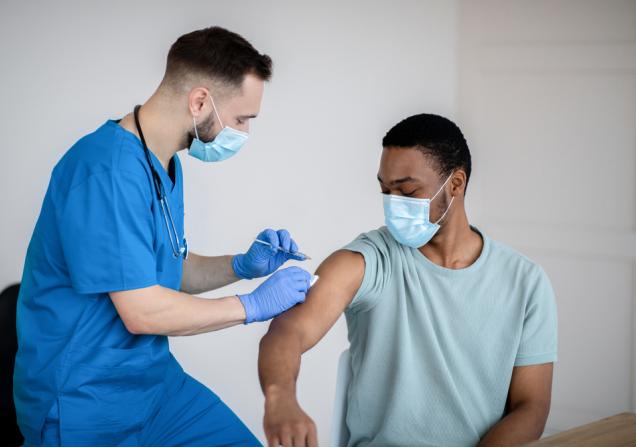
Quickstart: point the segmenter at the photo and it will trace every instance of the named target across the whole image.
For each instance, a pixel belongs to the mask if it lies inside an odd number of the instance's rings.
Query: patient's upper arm
[[[335,252],[322,262],[316,272],[320,278],[308,292],[305,302],[277,317],[272,323],[269,331],[275,331],[279,329],[291,330],[300,335],[303,352],[314,346],[327,332],[333,325],[351,302],[362,282],[364,276],[365,264],[363,256],[355,252],[344,250]]]
[[[514,367],[508,394],[508,403],[510,412],[521,405],[532,405],[542,410],[547,418],[551,400],[551,394],[553,375],[553,363],[540,364]]]

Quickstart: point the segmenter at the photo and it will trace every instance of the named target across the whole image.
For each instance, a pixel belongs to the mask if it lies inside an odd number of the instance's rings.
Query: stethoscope
[[[148,165],[150,169],[158,201],[160,203],[174,258],[184,257],[182,259],[187,259],[188,254],[187,241],[184,235],[182,246],[179,239],[165,191],[159,175],[154,166],[151,160],[150,153],[145,140],[138,117],[140,105],[134,107],[134,115],[135,123],[144,151]]]

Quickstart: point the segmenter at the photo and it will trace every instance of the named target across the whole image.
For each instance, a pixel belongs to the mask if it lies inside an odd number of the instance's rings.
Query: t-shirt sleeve
[[[536,364],[556,362],[557,358],[557,311],[554,293],[550,281],[544,271],[539,268],[538,278],[534,285],[526,307],[521,338],[514,366],[524,366]]]
[[[152,197],[146,176],[122,170],[114,172],[110,171],[92,175],[80,184],[72,188],[57,206],[58,225],[62,247],[72,286],[79,293],[104,293],[146,287],[157,284],[156,269],[156,260],[153,248],[154,231],[153,216],[151,209]]]
[[[368,310],[377,302],[381,295],[390,273],[390,264],[388,252],[388,248],[383,242],[377,231],[370,233],[366,233],[361,235],[342,249],[355,252],[362,254],[365,262],[365,268],[362,282],[357,292],[348,307],[348,310],[356,312],[362,310]]]

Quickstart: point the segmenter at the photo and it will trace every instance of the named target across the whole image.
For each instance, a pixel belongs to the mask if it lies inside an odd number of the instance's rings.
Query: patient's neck
[[[441,227],[438,232],[432,240],[424,246],[419,248],[420,252],[432,262],[443,267],[451,269],[460,269],[468,267],[478,259],[481,253],[483,246],[483,241],[481,236],[470,227],[463,204],[458,203],[453,213],[450,213],[445,221],[441,223]]]

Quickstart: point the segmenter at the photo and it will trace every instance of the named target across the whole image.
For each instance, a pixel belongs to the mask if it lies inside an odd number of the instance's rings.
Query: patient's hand
[[[269,447],[318,447],[316,426],[313,421],[301,408],[294,396],[285,395],[283,396],[267,397],[265,405],[264,428]]]

